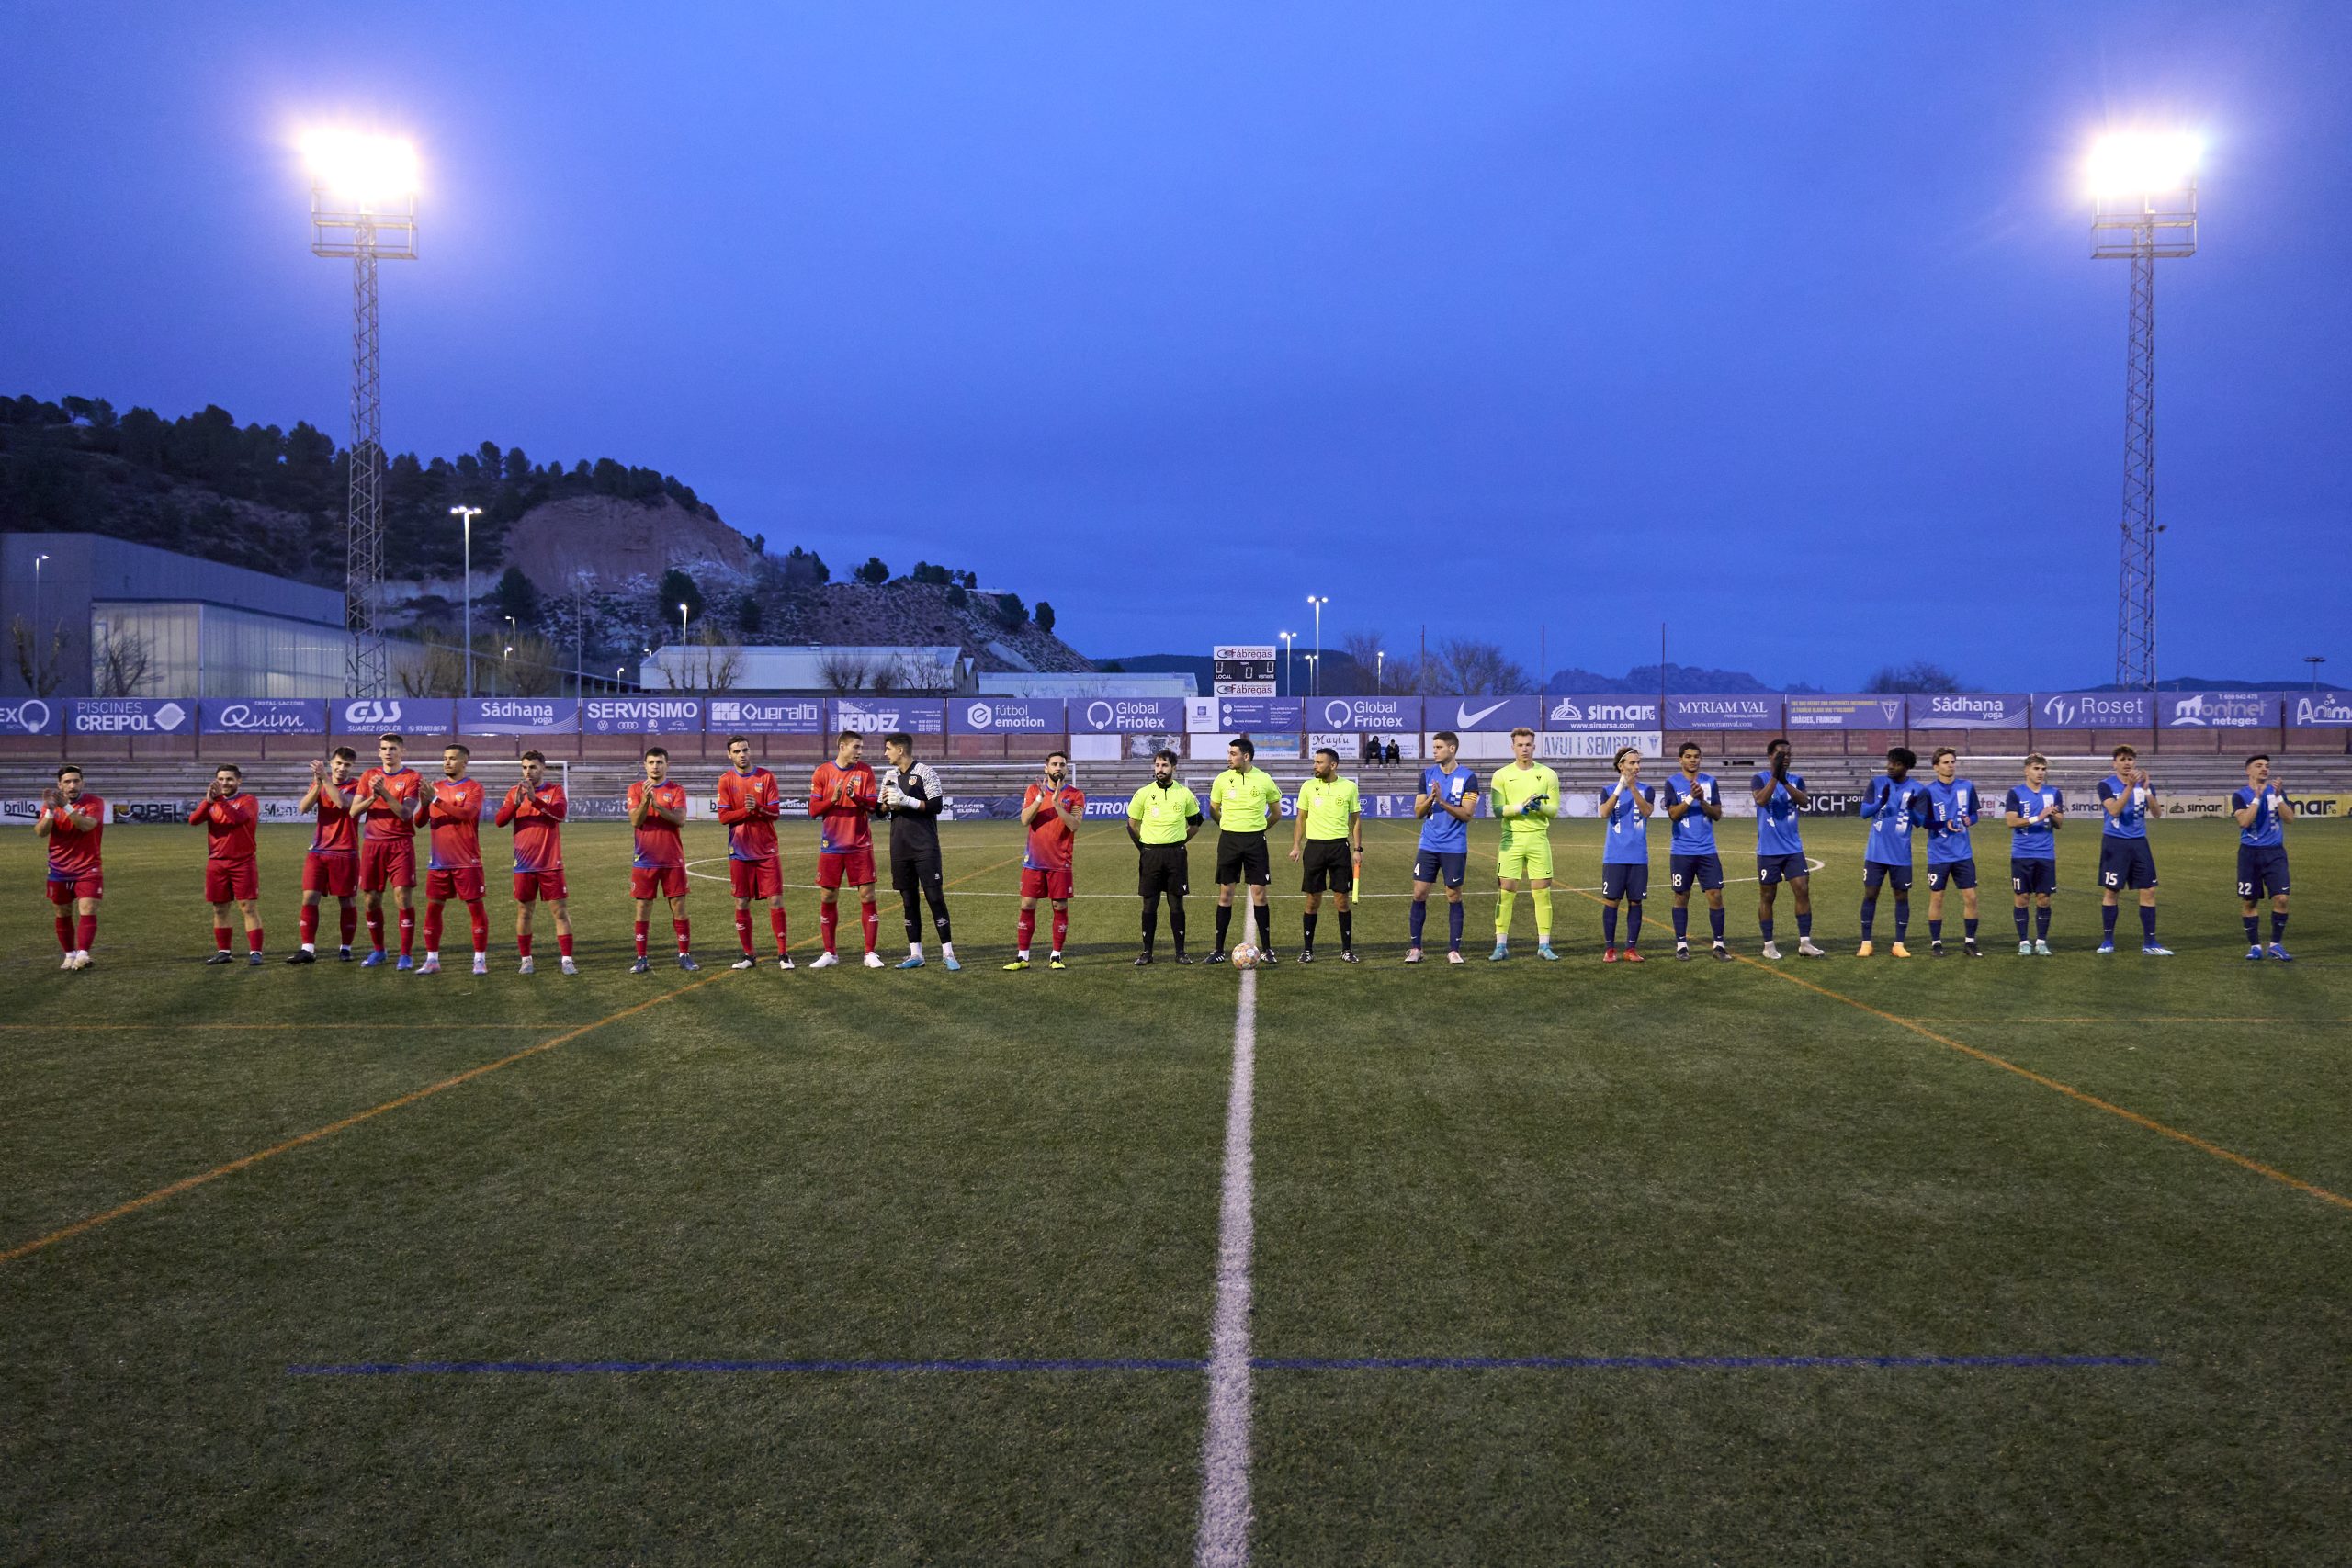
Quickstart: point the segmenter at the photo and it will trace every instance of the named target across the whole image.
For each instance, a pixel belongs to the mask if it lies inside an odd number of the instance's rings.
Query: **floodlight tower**
[[[2158,526],[2154,520],[2154,264],[2158,258],[2190,256],[2197,245],[2196,167],[2202,150],[2200,139],[2188,133],[2121,133],[2104,137],[2094,146],[2089,165],[2093,198],[2092,256],[2100,259],[2128,259],[2132,264],[2126,387],[2126,438],[2122,504],[2116,682],[2124,688],[2152,689],[2156,683],[2154,551]]]
[[[345,678],[349,695],[381,696],[388,691],[388,661],[378,622],[383,559],[383,454],[381,446],[378,289],[378,261],[416,258],[415,160],[413,147],[401,140],[346,131],[322,131],[304,138],[303,152],[312,177],[313,254],[353,259],[352,390],[346,517],[345,615],[352,640]]]

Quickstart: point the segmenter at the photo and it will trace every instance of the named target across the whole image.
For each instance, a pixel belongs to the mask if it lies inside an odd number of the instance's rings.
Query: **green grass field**
[[[962,973],[628,974],[624,830],[583,825],[567,836],[584,973],[514,975],[510,906],[493,900],[493,975],[287,968],[301,833],[264,834],[269,967],[210,969],[193,831],[115,829],[96,968],[59,974],[29,833],[0,852],[0,1560],[38,1563],[1189,1562],[1193,1551],[1238,977],[1230,969],[1135,969],[1131,855],[1113,827],[1082,838],[1071,971],[1006,976],[1016,829],[995,824],[947,830]],[[1911,962],[1853,960],[1860,833],[1813,823],[1823,963],[1600,965],[1598,908],[1558,894],[1562,964],[1519,958],[1490,966],[1491,892],[1471,898],[1469,966],[1402,967],[1408,827],[1374,825],[1358,944],[1370,963],[1283,967],[1256,981],[1253,1557],[1258,1562],[2343,1562],[2352,1521],[2352,830],[2298,826],[2294,965],[2245,964],[2224,829],[2160,825],[2166,960],[2098,956],[2091,835],[2068,835],[2052,961],[2018,960],[1996,852],[1981,962],[1926,959],[1923,886]],[[1030,1361],[1172,1362],[1082,1370],[583,1371],[297,1375],[293,1367],[427,1363]],[[1299,1359],[2114,1357],[2099,1364],[1294,1367]],[[697,883],[696,947],[707,964],[733,957],[723,883]],[[1597,826],[1560,827],[1562,881],[1597,883]],[[266,1150],[267,1156],[28,1251],[40,1239]],[[1732,886],[1732,944],[1755,953],[1753,884]],[[1299,902],[1283,873],[1276,935],[1294,951]],[[791,897],[796,948],[814,942],[813,894]],[[1662,886],[1644,946],[1671,950]],[[1211,898],[1193,897],[1193,950],[1205,948]]]

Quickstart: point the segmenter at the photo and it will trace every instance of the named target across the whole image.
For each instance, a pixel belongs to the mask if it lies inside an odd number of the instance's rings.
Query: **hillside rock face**
[[[583,567],[595,572],[600,581],[613,584],[639,575],[656,581],[670,565],[713,561],[748,579],[758,563],[749,540],[727,525],[691,511],[666,496],[656,502],[597,496],[584,496],[547,502],[531,509],[506,530],[503,564],[519,569],[543,594],[560,594],[569,590],[572,572]]]

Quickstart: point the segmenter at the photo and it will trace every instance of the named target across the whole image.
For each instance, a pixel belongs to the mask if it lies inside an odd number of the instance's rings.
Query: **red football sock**
[[[443,926],[443,908],[440,903],[428,904],[424,918],[424,948],[429,953],[438,953]],[[407,930],[404,920],[402,948],[403,953],[408,952]]]
[[[1016,951],[1025,953],[1030,948],[1035,926],[1035,918],[1034,910],[1023,909],[1018,916],[1016,923]]]
[[[383,915],[379,908],[368,911],[367,924],[372,948],[377,953],[385,952],[385,930]]]
[[[560,932],[557,938],[560,956],[567,958],[572,957],[572,936],[568,932]]]
[[[690,947],[690,921],[684,919],[673,919],[673,925],[677,945],[677,952],[682,955],[688,953]]]
[[[1051,924],[1053,952],[1061,952],[1065,946],[1069,922],[1067,908],[1057,908],[1052,913]]]
[[[299,942],[307,947],[314,944],[319,920],[319,908],[316,905],[305,904],[300,907],[298,918]]]
[[[780,902],[771,906],[770,922],[778,957],[786,956],[787,953],[786,931],[787,927],[786,910]]]
[[[820,906],[820,943],[823,952],[830,954],[835,953],[838,919],[838,905],[833,903],[824,903]]]
[[[405,956],[411,955],[416,922],[413,908],[399,911],[399,940],[401,955]]]
[[[489,923],[484,904],[480,899],[467,902],[473,952],[477,954],[486,954],[489,944]]]
[[[259,953],[264,948],[264,931],[259,925],[248,929],[246,932],[249,952]]]
[[[79,917],[76,937],[74,945],[77,950],[86,953],[92,949],[96,927],[96,916],[93,914]]]
[[[874,953],[877,946],[879,924],[876,906],[870,901],[861,906],[861,923],[865,950],[869,953]]]
[[[229,926],[216,924],[213,929],[216,946],[216,951],[223,953],[230,951],[232,943],[232,930]]]
[[[352,945],[357,924],[357,909],[345,904],[339,908],[340,944],[346,949]],[[376,944],[380,949],[381,943],[379,938]]]
[[[525,958],[532,956],[533,936],[528,932],[518,933],[517,940],[518,955]]]
[[[634,923],[634,941],[636,956],[642,958],[647,956],[650,922],[640,919]]]
[[[749,910],[738,909],[734,914],[735,927],[742,954],[747,958],[754,955],[752,921]]]
[[[69,953],[74,951],[73,919],[67,914],[59,913],[54,919],[56,935],[62,951]]]

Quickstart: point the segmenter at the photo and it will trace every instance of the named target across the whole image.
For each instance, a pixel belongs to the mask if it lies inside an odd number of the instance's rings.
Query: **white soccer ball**
[[[1243,942],[1234,947],[1230,952],[1230,961],[1235,967],[1241,969],[1252,969],[1258,965],[1260,959],[1260,950],[1250,943]]]

